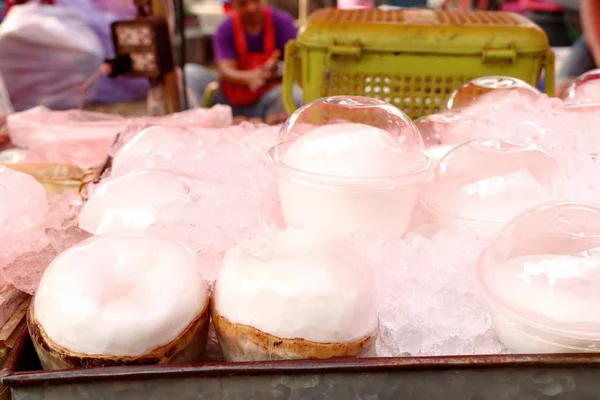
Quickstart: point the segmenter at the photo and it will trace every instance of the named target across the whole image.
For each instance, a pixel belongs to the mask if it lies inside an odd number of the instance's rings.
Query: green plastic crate
[[[499,75],[515,77],[536,86],[544,69],[545,73],[545,92],[554,96],[554,56],[545,33],[540,27],[521,15],[501,12],[459,11],[438,11],[423,9],[385,10],[351,10],[321,9],[312,14],[297,38],[286,45],[283,92],[286,109],[291,114],[295,109],[292,94],[294,81],[303,88],[305,103],[323,97],[337,95],[361,95],[379,98],[397,106],[413,118],[437,112],[456,88],[477,77]]]

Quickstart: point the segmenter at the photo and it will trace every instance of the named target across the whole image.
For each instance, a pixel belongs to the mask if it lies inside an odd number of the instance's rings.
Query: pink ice
[[[276,141],[278,128],[245,124],[228,127],[202,127],[186,122],[180,125],[172,121],[159,124],[146,123],[130,127],[110,153],[114,155],[114,178],[137,171],[166,171],[198,180],[203,187],[198,196],[188,196],[183,204],[173,201],[156,208],[155,221],[147,230],[147,234],[176,238],[194,247],[200,255],[201,266],[213,280],[224,252],[246,238],[282,228],[276,180],[266,161],[266,152]],[[413,232],[398,240],[355,235],[347,239],[366,256],[375,271],[378,291],[377,299],[380,316],[380,332],[377,342],[377,353],[382,356],[499,353],[505,351],[493,336],[490,318],[472,280],[474,263],[482,250],[489,243],[490,237],[456,228],[430,232],[427,237]],[[486,137],[525,138],[549,150],[560,166],[560,178],[553,191],[557,200],[578,200],[600,203],[600,176],[597,172],[600,160],[600,138],[597,130],[600,120],[600,111],[566,109],[562,101],[544,96],[534,99],[514,93],[499,101],[478,102],[467,111],[455,111],[439,135],[438,145],[455,146],[466,140]],[[45,264],[62,246],[50,244],[50,235],[44,234],[39,257],[28,253],[8,270],[12,271],[26,265]],[[85,232],[71,230],[67,233],[62,226],[48,232],[67,234],[62,243],[85,236]],[[425,219],[415,219],[415,229],[422,233]],[[36,285],[33,278],[23,285],[31,292]],[[33,271],[39,274],[43,266]]]
[[[72,219],[77,210],[78,198],[71,194],[57,195],[47,195],[44,187],[30,175],[15,171],[5,167],[0,167],[0,281],[11,283],[20,290],[30,293],[34,293],[38,281],[46,265],[41,266],[33,262],[15,262],[29,252],[35,258],[39,258],[36,252],[48,245],[48,239],[45,230],[49,228],[61,229],[66,224],[72,223]]]
[[[279,128],[244,123],[224,129],[204,129],[155,126],[149,127],[134,135],[124,145],[116,144],[119,148],[113,160],[113,170],[110,178],[102,182],[91,192],[90,201],[84,210],[85,218],[83,228],[101,226],[124,233],[137,232],[148,224],[147,232],[152,235],[174,238],[185,242],[203,255],[207,277],[214,279],[220,258],[226,250],[247,237],[276,229],[281,226],[276,181],[267,163],[266,152],[276,139]],[[122,217],[124,208],[123,199],[143,206],[143,217],[128,221]],[[182,181],[194,182],[189,188],[176,194],[165,195],[165,182],[177,182],[170,174],[180,176]],[[136,179],[129,184],[125,183],[137,174],[144,179]],[[136,185],[147,185],[136,189]]]
[[[27,163],[73,163],[85,169],[94,166],[102,165],[106,159],[109,150],[117,135],[132,127],[137,130],[146,125],[153,124],[177,127],[184,126],[199,128],[212,127],[228,127],[232,120],[231,109],[226,106],[216,106],[210,109],[199,108],[163,117],[124,118],[119,116],[79,110],[61,111],[53,111],[41,106],[22,112],[13,114],[8,117],[7,124],[11,141],[14,145],[27,150],[25,157]]]

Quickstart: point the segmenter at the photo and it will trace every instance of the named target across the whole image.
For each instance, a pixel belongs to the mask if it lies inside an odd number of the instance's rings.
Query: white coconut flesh
[[[156,221],[158,209],[167,204],[176,204],[180,202],[186,202],[191,191],[198,185],[198,181],[179,175],[167,172],[157,171],[135,171],[106,181],[95,190],[84,206],[79,216],[79,228],[94,234],[142,234]]]
[[[378,329],[378,314],[376,310],[372,270],[344,243],[323,234],[307,230],[289,230],[246,241],[227,253],[215,287],[213,313],[233,324],[254,328],[266,334],[283,339],[299,339],[315,343],[350,343],[372,337]]]
[[[140,357],[172,342],[183,335],[203,314],[208,328],[209,292],[205,282],[197,267],[197,257],[195,252],[178,242],[166,239],[128,236],[105,236],[90,238],[60,254],[45,271],[30,310],[30,330],[40,330],[44,339],[51,342],[51,347],[73,354],[84,355]],[[41,338],[32,332],[34,343]],[[49,343],[42,343],[46,348]]]

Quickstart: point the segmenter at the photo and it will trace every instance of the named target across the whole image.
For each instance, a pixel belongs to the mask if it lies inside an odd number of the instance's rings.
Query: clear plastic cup
[[[446,110],[458,111],[459,110],[464,110],[480,102],[500,102],[509,100],[513,101],[510,97],[517,97],[528,100],[533,101],[537,100],[542,94],[539,90],[527,83],[517,78],[502,76],[488,76],[474,79],[470,81],[454,91],[450,96],[446,104]]]
[[[506,346],[515,352],[530,353],[599,352],[600,345],[600,207],[577,203],[555,203],[542,206],[521,214],[504,227],[487,249],[481,255],[477,265],[476,276],[481,292],[487,301],[497,337]]]
[[[283,217],[287,225],[291,226],[323,230],[342,235],[359,232],[382,236],[401,236],[406,232],[415,206],[419,199],[421,186],[431,178],[430,159],[425,154],[421,136],[409,117],[397,108],[380,100],[363,97],[347,97],[337,96],[317,100],[297,110],[282,127],[275,145],[269,152],[269,159],[278,178]]]
[[[587,72],[581,75],[574,80],[564,92],[562,98],[566,105],[571,106],[600,106],[600,69],[596,69]]]
[[[426,187],[423,197],[423,204],[434,223],[443,229],[464,229],[475,230],[481,233],[491,233],[495,232],[517,215],[531,208],[550,201],[553,194],[553,185],[558,173],[558,163],[547,151],[530,141],[518,139],[477,139],[456,147],[443,157],[436,169],[433,180]]]

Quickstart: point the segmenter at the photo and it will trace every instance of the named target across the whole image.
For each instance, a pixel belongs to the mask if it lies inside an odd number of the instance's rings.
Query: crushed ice
[[[202,267],[214,280],[223,252],[244,238],[281,228],[276,182],[265,161],[265,152],[275,141],[278,128],[243,124],[225,128],[195,127],[165,124],[173,130],[165,135],[165,128],[152,128],[160,123],[144,121],[123,134],[110,153],[114,158],[116,175],[137,169],[164,170],[196,177],[207,185],[201,196],[191,196],[184,207],[164,206],[158,212],[157,222],[148,229],[149,234],[173,237],[186,242],[200,252]],[[348,239],[367,256],[376,273],[380,319],[380,332],[377,342],[377,353],[382,356],[472,354],[495,354],[507,351],[494,339],[489,316],[473,282],[473,264],[491,238],[462,231],[430,231],[427,237],[415,233],[409,234],[402,240],[384,240],[356,234]],[[556,199],[598,202],[600,198],[600,176],[597,172],[600,143],[596,127],[600,125],[600,112],[589,113],[589,109],[565,110],[560,100],[541,96],[537,99],[521,98],[518,93],[512,93],[509,101],[477,103],[476,113],[463,114],[468,124],[461,123],[461,113],[456,120],[454,136],[473,138],[494,136],[528,138],[544,146],[554,154],[561,166],[561,180],[554,193]],[[45,266],[58,252],[84,238],[87,234],[68,224],[54,224],[54,228],[32,239],[20,237],[29,244],[23,247],[22,253],[2,262],[4,277],[22,289],[31,292]],[[135,151],[135,142],[142,143],[145,151]],[[152,130],[162,132],[153,138],[148,132]],[[27,278],[21,271],[32,272]],[[451,124],[447,134],[453,136]]]

